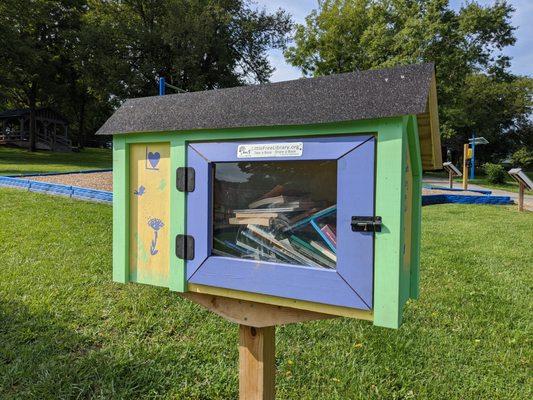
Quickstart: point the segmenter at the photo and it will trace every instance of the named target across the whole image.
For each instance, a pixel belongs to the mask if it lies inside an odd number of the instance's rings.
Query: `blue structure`
[[[165,95],[165,78],[163,77],[159,77],[159,96],[161,96]]]
[[[422,195],[422,204],[423,206],[448,203],[469,204],[503,205],[513,204],[513,202],[509,196],[488,196],[484,195],[476,196],[471,196],[440,194],[435,195]]]
[[[101,202],[111,204],[113,196],[112,192],[90,189],[74,186],[64,185],[16,178],[0,176],[0,186],[24,189],[28,191],[37,192],[55,195],[60,195],[73,198],[97,202]]]

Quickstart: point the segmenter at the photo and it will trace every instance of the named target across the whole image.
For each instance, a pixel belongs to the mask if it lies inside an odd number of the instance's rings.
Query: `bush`
[[[483,164],[483,168],[487,176],[487,178],[490,183],[497,184],[505,183],[505,180],[507,175],[506,171],[502,165],[490,163]]]
[[[517,166],[526,169],[533,165],[533,150],[531,150],[526,147],[522,147],[513,154],[511,158],[513,163],[513,166]]]

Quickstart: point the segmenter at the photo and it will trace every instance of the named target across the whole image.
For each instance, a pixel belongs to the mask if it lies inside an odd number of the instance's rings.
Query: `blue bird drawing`
[[[145,193],[146,190],[144,186],[142,184],[138,189],[134,191],[134,194],[140,197],[141,196]]]

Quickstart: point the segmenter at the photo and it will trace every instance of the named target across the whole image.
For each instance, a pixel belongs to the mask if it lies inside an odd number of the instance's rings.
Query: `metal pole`
[[[470,178],[471,180],[475,179],[475,130],[472,134],[472,154],[471,163]]]
[[[469,146],[468,144],[464,144],[463,155],[463,190],[467,190],[468,188],[468,150]]]
[[[165,95],[165,78],[163,77],[159,77],[159,95],[161,96]]]

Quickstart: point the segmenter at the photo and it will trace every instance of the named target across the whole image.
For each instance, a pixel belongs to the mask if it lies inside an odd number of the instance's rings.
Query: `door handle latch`
[[[351,225],[352,231],[359,232],[381,232],[382,222],[382,218],[379,216],[351,216]]]

